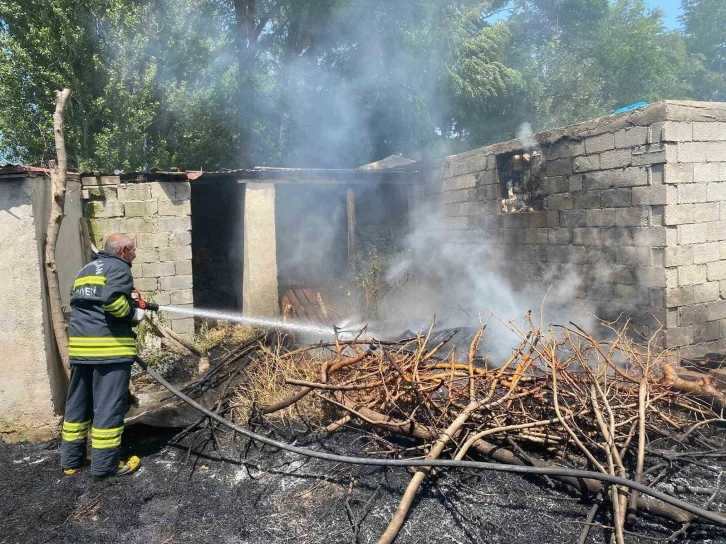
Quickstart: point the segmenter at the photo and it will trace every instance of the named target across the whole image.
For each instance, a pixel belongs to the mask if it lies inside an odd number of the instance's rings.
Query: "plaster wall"
[[[44,276],[40,254],[40,250],[44,228],[37,214],[44,209],[43,177],[0,182],[0,239],[4,240],[0,269],[3,287],[0,291],[0,351],[3,355],[0,361],[0,432],[9,439],[30,437],[41,438],[52,434],[57,424],[52,383],[57,381],[58,371],[52,368],[57,362],[56,355],[50,347]],[[56,387],[55,400],[65,392]]]
[[[244,223],[243,296],[243,313],[250,316],[277,316],[280,312],[279,304],[275,214],[275,185],[263,183],[247,183],[245,187]]]

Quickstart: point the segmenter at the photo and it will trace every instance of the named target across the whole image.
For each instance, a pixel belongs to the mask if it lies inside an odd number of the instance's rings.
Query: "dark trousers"
[[[63,425],[61,451],[61,463],[63,468],[75,468],[83,465],[86,457],[86,441],[90,430],[92,447],[91,464],[91,474],[98,476],[110,475],[117,470],[119,462],[119,451],[124,425],[124,418],[127,406],[127,397],[132,363],[71,364],[71,375]]]

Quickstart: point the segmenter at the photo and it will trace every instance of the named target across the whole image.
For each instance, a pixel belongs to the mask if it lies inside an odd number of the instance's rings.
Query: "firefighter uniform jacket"
[[[131,329],[131,317],[134,311],[131,296],[133,285],[133,277],[131,271],[131,263],[117,256],[101,251],[96,259],[85,266],[79,273],[73,284],[70,302],[72,308],[70,325],[69,346],[69,361],[74,364],[125,363],[132,363],[136,354],[135,336]]]

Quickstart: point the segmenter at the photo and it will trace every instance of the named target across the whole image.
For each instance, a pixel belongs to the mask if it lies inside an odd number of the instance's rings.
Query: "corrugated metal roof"
[[[29,174],[36,175],[50,175],[50,169],[42,167],[38,167],[29,165],[22,165],[9,163],[7,164],[0,165],[0,177],[8,178],[9,177],[21,177]],[[79,172],[69,171],[66,175],[71,178],[77,178],[80,176]]]

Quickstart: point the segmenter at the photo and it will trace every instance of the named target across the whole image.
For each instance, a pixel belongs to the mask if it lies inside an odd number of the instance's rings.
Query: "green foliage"
[[[718,101],[726,101],[726,3],[721,0],[682,0],[683,22],[685,38],[688,49],[695,66],[694,87],[694,97],[701,100]]]
[[[73,92],[66,120],[66,138],[71,166],[84,170],[137,170],[151,167],[232,168],[244,163],[350,168],[397,152],[415,158],[436,156],[512,137],[524,120],[538,130],[589,119],[635,101],[686,98],[726,100],[726,3],[719,0],[683,0],[683,33],[664,29],[662,12],[647,9],[644,0],[256,0],[0,0],[0,158],[42,164],[54,155],[52,129],[53,89],[69,86]],[[508,18],[489,24],[488,15],[507,8]]]

